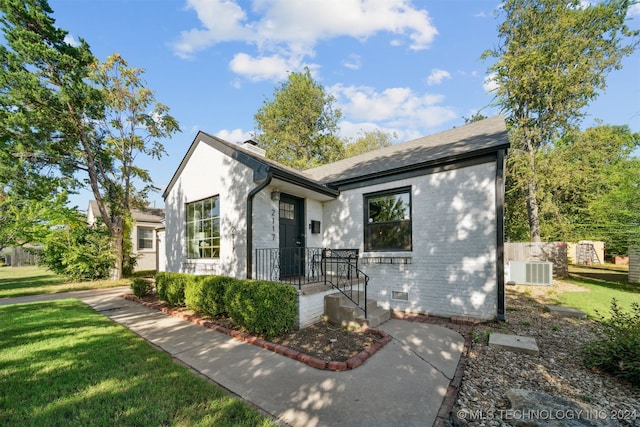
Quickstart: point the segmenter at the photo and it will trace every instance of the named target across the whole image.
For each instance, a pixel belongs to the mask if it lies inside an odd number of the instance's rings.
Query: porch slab
[[[552,314],[552,315],[560,317],[584,318],[588,317],[583,311],[573,308],[565,307],[550,305],[544,305],[544,309]]]
[[[537,355],[540,351],[534,338],[522,336],[497,333],[492,333],[489,338],[489,346],[493,347],[526,354]]]

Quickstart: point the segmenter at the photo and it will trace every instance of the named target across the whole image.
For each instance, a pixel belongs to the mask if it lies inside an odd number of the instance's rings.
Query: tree
[[[348,142],[345,146],[345,150],[344,157],[351,157],[368,152],[391,146],[392,144],[391,139],[396,138],[396,134],[392,135],[375,129],[374,131],[364,132],[353,142]]]
[[[632,154],[640,145],[640,134],[631,132],[628,126],[599,125],[580,132],[573,132],[538,150],[536,162],[539,176],[538,187],[540,198],[540,233],[543,240],[556,241],[603,240],[609,254],[626,254],[631,243],[636,243],[640,237],[640,160]],[[527,219],[523,210],[514,209],[505,219],[507,236],[513,240],[526,239],[528,231]],[[506,209],[525,201],[524,185],[525,181],[516,176],[507,175],[509,189],[506,195]],[[522,160],[522,157],[511,157],[510,161]],[[524,169],[512,166],[515,171]]]
[[[293,72],[289,74],[288,79],[275,90],[273,100],[265,100],[264,104],[254,116],[257,133],[253,136],[259,146],[265,149],[267,157],[297,169],[302,170],[332,162],[343,157],[344,145],[336,135],[338,122],[341,116],[340,110],[334,107],[335,98],[325,93],[324,87],[312,79],[309,68],[305,68],[305,72],[299,73]]]
[[[620,68],[622,58],[634,51],[638,43],[638,31],[630,31],[625,24],[626,14],[633,2],[626,0],[609,0],[585,6],[578,0],[506,0],[501,8],[505,20],[499,27],[499,47],[484,53],[483,58],[498,58],[489,70],[498,86],[495,92],[497,103],[505,113],[511,136],[512,148],[510,156],[522,158],[510,161],[510,166],[520,168],[509,172],[523,179],[531,241],[540,241],[539,202],[538,198],[539,176],[536,163],[538,151],[557,137],[572,132],[584,115],[583,108],[606,87],[606,75],[612,70]]]
[[[138,156],[145,155],[155,159],[160,159],[165,151],[160,139],[169,137],[180,129],[176,120],[168,114],[169,109],[164,105],[156,102],[153,92],[144,86],[142,75],[144,71],[138,68],[129,68],[127,63],[119,54],[114,54],[101,64],[94,62],[90,68],[90,77],[101,89],[105,103],[104,114],[97,120],[94,138],[88,148],[84,150],[89,181],[103,221],[107,227],[114,242],[114,253],[116,260],[116,279],[121,277],[123,259],[128,260],[130,256],[124,242],[126,223],[131,207],[142,207],[149,191],[154,190],[148,171],[136,166],[135,162]],[[93,162],[89,162],[89,154],[93,157]],[[139,190],[136,184],[144,186]]]
[[[22,246],[26,244],[42,243],[50,231],[52,227],[64,223],[71,214],[71,210],[66,207],[67,199],[64,193],[38,200],[24,199],[11,195],[0,193],[0,251],[8,247]]]
[[[607,253],[626,254],[633,238],[640,239],[640,159],[633,157],[633,151],[640,146],[640,134],[631,132],[628,126],[599,125],[561,139],[554,144],[552,151],[541,160],[541,169],[545,177],[544,184],[555,204],[555,214],[546,219],[548,231],[544,234],[550,235],[553,230],[566,229],[566,240],[589,239],[605,241]]]
[[[83,215],[77,213],[67,223],[50,231],[43,242],[46,246],[41,253],[40,261],[56,274],[64,275],[74,280],[95,280],[108,278],[114,262],[114,256],[108,230],[101,223],[94,226],[88,225]]]
[[[46,165],[55,170],[55,175],[63,177],[67,186],[74,189],[84,183],[88,184],[98,205],[100,215],[111,236],[115,257],[114,279],[121,278],[123,229],[124,217],[132,206],[142,201],[151,187],[148,172],[135,166],[136,157],[141,154],[157,159],[164,153],[160,140],[179,130],[177,122],[168,113],[167,107],[156,103],[153,93],[144,86],[140,69],[128,68],[126,63],[117,53],[100,65],[82,38],[76,47],[66,42],[67,31],[55,27],[51,9],[45,0],[0,0],[5,45],[0,45],[0,119],[5,133],[3,139],[15,157],[26,163]],[[84,172],[84,179],[77,179],[77,172]],[[145,185],[140,191],[137,185]]]

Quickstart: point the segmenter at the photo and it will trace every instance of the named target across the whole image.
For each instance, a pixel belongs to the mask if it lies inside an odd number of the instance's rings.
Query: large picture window
[[[219,258],[220,246],[220,230],[219,197],[215,196],[210,198],[187,204],[187,244],[188,258]]]
[[[387,191],[364,195],[365,220],[364,231],[364,243],[365,251],[412,251],[411,195],[411,188],[403,188]]]

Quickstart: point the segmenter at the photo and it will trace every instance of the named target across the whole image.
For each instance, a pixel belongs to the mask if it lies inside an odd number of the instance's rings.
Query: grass
[[[591,317],[598,318],[602,315],[608,318],[612,298],[616,299],[620,307],[629,312],[632,302],[640,304],[640,285],[628,283],[628,273],[611,271],[603,272],[598,269],[591,269],[583,267],[570,267],[570,278],[563,281],[587,288],[588,292],[564,292],[556,297],[562,305],[573,307],[581,310]]]
[[[29,267],[0,267],[0,298],[64,292],[80,290],[97,289],[126,285],[130,285],[130,279],[125,279],[117,281],[104,280],[100,281],[78,282],[70,282],[67,278],[55,274],[43,267],[27,266]]]
[[[202,426],[206,425],[227,426],[236,425],[269,426],[275,425],[245,403],[172,361],[171,357],[153,347],[123,327],[111,321],[77,300],[63,300],[51,302],[0,306],[0,425],[23,426],[108,426],[121,425],[154,426],[161,425]]]

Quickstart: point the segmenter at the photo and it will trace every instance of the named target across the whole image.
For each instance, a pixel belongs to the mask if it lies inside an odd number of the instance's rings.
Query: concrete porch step
[[[376,301],[372,299],[366,299],[367,319],[364,318],[364,312],[345,296],[338,292],[330,295],[325,296],[325,318],[330,322],[347,326],[362,327],[364,326],[375,327],[390,319],[390,311],[378,306]],[[360,301],[364,301],[364,296],[362,292],[360,295]],[[356,301],[358,296],[354,291],[353,296]]]

